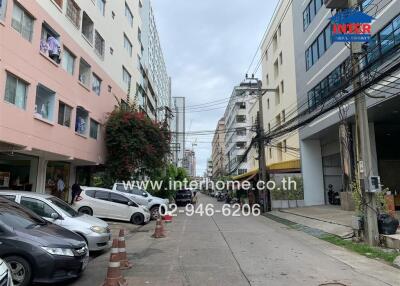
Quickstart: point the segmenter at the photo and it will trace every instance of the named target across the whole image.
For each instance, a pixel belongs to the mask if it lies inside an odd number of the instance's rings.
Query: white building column
[[[303,179],[304,197],[305,206],[320,205],[325,205],[324,189],[323,170],[321,148],[320,140],[301,140],[300,143],[301,156],[302,172]]]
[[[47,168],[48,160],[45,159],[41,157],[39,157],[38,161],[36,186],[36,190],[35,191],[39,193],[45,193],[46,181],[46,172]]]

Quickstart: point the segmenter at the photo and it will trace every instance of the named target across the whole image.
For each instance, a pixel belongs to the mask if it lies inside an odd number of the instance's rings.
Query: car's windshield
[[[68,216],[72,217],[76,217],[82,215],[80,214],[69,206],[68,204],[58,198],[54,197],[50,197],[52,198],[48,198],[47,200],[52,203],[56,206],[63,210]]]
[[[8,226],[16,229],[21,228],[30,228],[39,225],[45,225],[46,221],[38,216],[32,213],[27,211],[23,208],[16,205],[4,202],[0,202],[0,222]]]

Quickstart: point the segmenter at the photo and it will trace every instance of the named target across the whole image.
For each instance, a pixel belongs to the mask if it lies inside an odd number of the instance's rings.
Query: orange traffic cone
[[[127,281],[123,278],[122,273],[120,269],[119,255],[118,246],[118,241],[119,240],[115,239],[113,241],[110,258],[109,267],[108,267],[106,279],[103,285],[104,286],[127,286]]]
[[[165,237],[163,224],[161,219],[159,219],[161,218],[157,219],[155,231],[153,235],[151,236],[154,238],[163,238]]]
[[[120,265],[120,269],[128,269],[132,268],[133,265],[129,261],[127,257],[125,241],[125,238],[124,229],[120,229],[118,243],[119,257]]]

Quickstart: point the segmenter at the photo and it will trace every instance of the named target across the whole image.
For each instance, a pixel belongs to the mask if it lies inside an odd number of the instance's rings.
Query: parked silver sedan
[[[50,195],[31,192],[9,191],[0,191],[0,196],[7,198],[20,204],[34,212],[48,221],[63,227],[80,235],[86,240],[90,251],[98,251],[109,247],[111,239],[111,233],[107,223],[100,219],[87,215],[79,213],[73,209],[66,203],[58,198]]]

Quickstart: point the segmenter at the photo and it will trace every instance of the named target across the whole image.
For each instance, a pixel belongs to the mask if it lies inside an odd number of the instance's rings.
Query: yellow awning
[[[300,159],[295,159],[297,160],[293,160],[275,163],[268,165],[267,166],[267,171],[278,172],[276,171],[281,171],[285,170],[286,172],[291,170],[296,171],[300,170],[301,168],[301,164]],[[246,173],[233,177],[233,180],[240,180],[251,176],[257,173],[259,169],[257,168]]]

